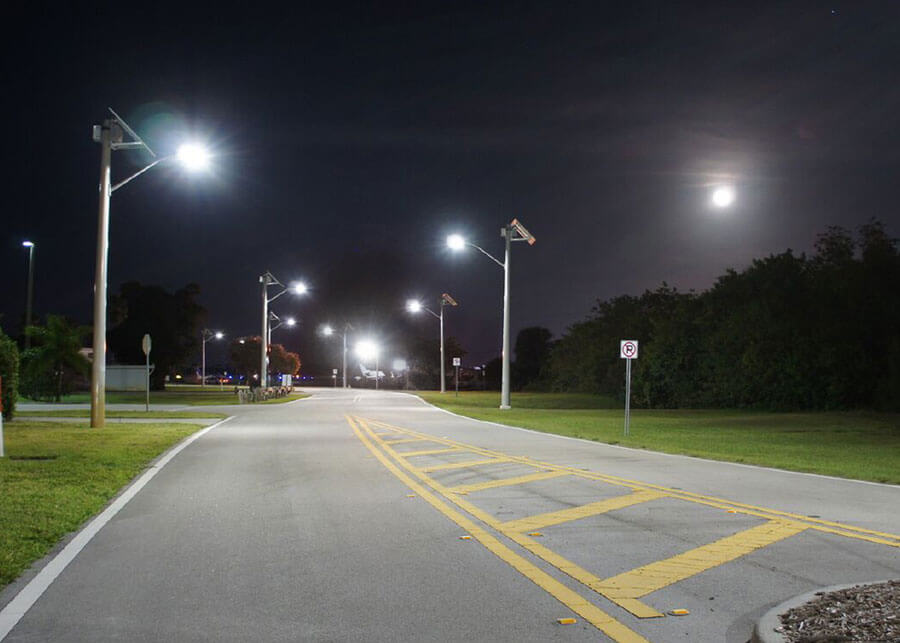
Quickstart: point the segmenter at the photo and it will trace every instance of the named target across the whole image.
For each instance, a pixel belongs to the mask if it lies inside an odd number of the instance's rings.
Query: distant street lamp
[[[137,172],[113,185],[111,181],[111,157],[113,151],[128,149],[143,149],[156,158],[154,151],[110,108],[111,117],[104,120],[102,125],[93,126],[93,140],[101,145],[100,188],[94,292],[93,350],[91,384],[91,427],[103,427],[105,423],[106,325],[109,219],[110,200],[112,193],[162,162],[175,158],[189,171],[199,170],[208,165],[209,155],[200,145],[183,145],[176,154],[158,158]],[[124,141],[125,133],[132,140]]]
[[[407,305],[407,310],[414,314],[424,310],[439,320],[440,324],[440,392],[445,394],[446,390],[444,336],[444,308],[446,305],[457,306],[458,304],[449,294],[443,293],[439,303],[440,307],[440,314],[436,313],[425,306],[420,301],[413,299],[408,300]]]
[[[22,241],[22,246],[28,248],[29,253],[27,291],[26,304],[25,326],[26,330],[25,334],[24,344],[26,351],[30,346],[30,335],[27,330],[31,326],[32,322],[33,290],[33,265],[35,244],[29,240]]]
[[[502,351],[502,376],[500,409],[510,409],[510,361],[509,357],[510,349],[509,327],[510,303],[510,250],[512,241],[526,241],[531,245],[535,244],[536,239],[517,219],[513,219],[510,223],[501,228],[501,235],[505,240],[505,260],[502,262],[479,246],[468,242],[459,234],[450,235],[447,239],[447,244],[449,248],[455,251],[461,250],[468,246],[475,248],[495,262],[504,272],[503,342]]]
[[[712,191],[711,200],[713,205],[718,208],[725,208],[731,205],[735,201],[736,196],[734,188],[728,185],[722,185],[724,186],[719,186]]]
[[[268,343],[272,344],[272,332],[283,326],[293,328],[297,323],[295,317],[290,317],[283,320],[276,314],[272,310],[269,313],[269,318]],[[277,322],[273,327],[273,322]]]
[[[378,390],[379,386],[379,362],[380,346],[372,340],[364,339],[357,343],[356,348],[356,354],[362,361],[375,359],[375,389]]]
[[[267,388],[267,376],[268,346],[270,338],[269,327],[269,317],[268,304],[287,292],[291,292],[298,295],[302,295],[308,292],[307,286],[302,282],[296,282],[289,288],[276,279],[269,270],[258,278],[261,285],[262,307],[261,357],[260,370],[260,387]],[[282,290],[272,297],[268,297],[268,287],[271,285],[281,286]]]
[[[347,381],[347,351],[348,353],[347,339],[349,331],[353,329],[352,325],[349,323],[345,323],[344,329],[340,334],[343,342],[342,359],[342,385],[345,390],[348,386]],[[336,334],[334,328],[326,324],[321,329],[322,335],[327,337]]]
[[[205,387],[206,379],[206,342],[211,339],[221,340],[225,335],[219,331],[212,331],[208,329],[204,329],[201,331],[202,353],[201,387]]]

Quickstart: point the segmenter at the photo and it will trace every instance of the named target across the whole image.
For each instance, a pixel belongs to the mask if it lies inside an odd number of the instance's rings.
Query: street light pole
[[[501,399],[500,409],[505,410],[511,408],[510,403],[510,326],[509,322],[510,312],[510,255],[512,231],[511,226],[507,225],[501,231],[505,241],[504,280],[504,294],[503,327]]]
[[[101,152],[98,220],[93,313],[94,317],[92,345],[93,351],[91,378],[91,427],[102,428],[105,423],[106,326],[109,222],[110,200],[112,193],[162,162],[176,157],[187,169],[200,170],[207,166],[208,156],[204,150],[196,145],[182,145],[176,154],[158,158],[151,148],[110,108],[111,117],[104,120],[102,125],[94,125],[92,138],[101,145]],[[111,151],[124,149],[143,149],[156,159],[126,179],[111,185]],[[124,133],[129,134],[130,141],[123,141]]]
[[[219,331],[214,332],[208,329],[203,329],[201,332],[202,354],[201,386],[201,387],[205,387],[206,372],[206,353],[205,346],[207,341],[213,338],[220,339],[225,335]]]
[[[462,236],[454,234],[447,238],[447,246],[453,250],[460,250],[468,246],[474,247],[492,260],[504,270],[504,293],[502,357],[501,396],[500,409],[505,410],[510,409],[510,352],[509,348],[510,316],[510,275],[511,241],[526,241],[532,246],[537,240],[517,219],[513,219],[510,223],[501,228],[501,235],[505,241],[505,250],[504,261],[502,262],[479,246],[468,242]]]
[[[272,302],[290,290],[296,294],[304,294],[308,291],[306,285],[302,282],[296,282],[289,288],[285,287],[269,270],[258,278],[261,285],[262,311],[261,348],[260,362],[260,384],[263,389],[267,387],[268,346],[270,341],[268,304]],[[283,290],[269,299],[267,290],[270,285],[282,286]]]
[[[26,306],[25,325],[26,331],[25,333],[24,344],[26,351],[30,346],[30,335],[27,331],[27,328],[31,326],[32,322],[33,288],[33,264],[35,244],[31,241],[25,240],[22,245],[29,249],[28,276]]]
[[[447,305],[456,306],[459,304],[448,294],[443,292],[440,302],[440,313],[438,314],[427,307],[422,305],[420,301],[412,299],[407,302],[407,311],[414,313],[424,310],[439,320],[440,330],[440,393],[446,393],[445,356],[444,327],[444,307]]]
[[[109,214],[111,191],[111,154],[112,128],[117,127],[114,119],[105,119],[101,128],[100,199],[99,203],[94,291],[92,380],[91,385],[91,427],[103,427],[105,422],[106,330],[107,276]]]
[[[343,335],[343,344],[342,367],[342,385],[345,390],[347,387],[347,353],[348,349],[347,344],[347,329],[346,326]]]

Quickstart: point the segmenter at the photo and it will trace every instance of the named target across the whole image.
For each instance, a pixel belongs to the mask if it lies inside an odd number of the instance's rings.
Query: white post
[[[146,392],[145,411],[149,413],[150,387],[150,370],[149,351],[147,351],[145,357],[145,386]]]
[[[630,390],[631,366],[632,358],[626,358],[626,385],[625,408],[625,418],[624,435],[629,436],[630,414]]]
[[[91,428],[102,428],[105,424],[106,323],[108,240],[109,213],[111,190],[111,131],[115,124],[111,119],[106,119],[103,124],[101,131],[100,193],[98,219],[96,259],[94,291],[93,330],[93,352],[91,390]]]
[[[510,310],[510,266],[511,230],[508,224],[503,230],[503,235],[505,239],[504,284],[503,336],[502,359],[501,403],[499,408],[505,410],[510,408],[510,340],[509,336]]]
[[[347,329],[345,325],[343,336],[343,345],[342,368],[342,385],[345,390],[347,386]]]

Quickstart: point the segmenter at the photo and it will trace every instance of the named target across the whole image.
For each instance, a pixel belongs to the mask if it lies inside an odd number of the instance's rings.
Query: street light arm
[[[282,295],[288,292],[289,289],[285,289],[283,290],[267,300],[269,304],[270,303],[272,302]]]
[[[505,269],[505,264],[499,260],[479,246],[467,242],[466,246],[468,245],[478,250],[495,262],[501,269]]]
[[[110,192],[114,192],[125,185],[162,162],[170,159],[174,157],[174,155],[171,155],[159,158],[132,175],[116,184],[111,187]]]
[[[433,315],[436,319],[441,319],[441,315],[438,314],[428,308],[422,305],[422,309]]]

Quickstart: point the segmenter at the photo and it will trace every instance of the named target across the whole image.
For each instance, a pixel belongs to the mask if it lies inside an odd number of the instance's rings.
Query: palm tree
[[[89,368],[89,362],[80,351],[82,347],[82,340],[90,331],[90,327],[73,325],[62,316],[47,315],[46,326],[31,326],[26,329],[26,334],[33,339],[34,346],[25,353],[31,369],[45,378],[49,373],[55,380],[55,401],[59,402],[63,394],[64,372],[68,369],[82,375],[86,374]]]

